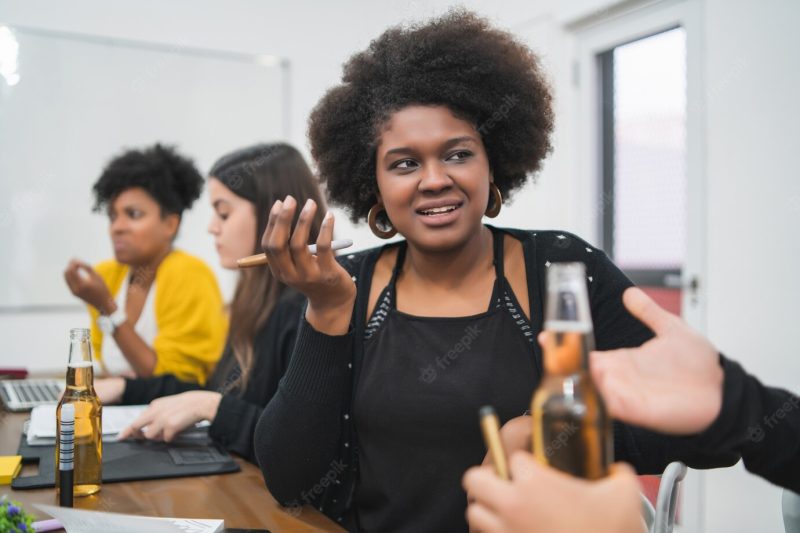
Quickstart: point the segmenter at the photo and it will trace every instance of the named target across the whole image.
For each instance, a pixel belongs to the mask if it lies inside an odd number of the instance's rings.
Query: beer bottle
[[[613,441],[611,420],[589,372],[588,359],[590,351],[594,349],[594,337],[588,297],[585,269],[583,263],[552,263],[548,269],[547,290],[544,329],[548,333],[544,353],[544,376],[533,396],[531,407],[533,421],[532,436],[533,452],[538,461],[578,477],[596,479],[605,476],[613,459]]]
[[[74,496],[87,496],[100,491],[102,475],[102,426],[101,421],[102,407],[93,387],[93,373],[90,334],[90,329],[75,328],[70,330],[70,348],[65,391],[57,407],[57,444],[60,440],[62,405],[69,403],[74,405]],[[55,453],[56,477],[56,491],[59,486],[59,446],[56,445]]]

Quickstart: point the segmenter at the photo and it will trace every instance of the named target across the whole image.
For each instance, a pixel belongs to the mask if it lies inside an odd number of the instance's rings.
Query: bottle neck
[[[91,367],[92,363],[91,346],[88,338],[83,338],[79,339],[71,339],[70,346],[68,365],[78,367],[89,365],[87,366]]]
[[[570,263],[555,263],[549,266],[544,328],[547,333],[547,339],[544,351],[544,365],[547,375],[569,375],[588,371],[588,354],[594,347],[593,329],[586,282],[585,267],[582,263],[572,262]]]
[[[66,383],[68,389],[80,390],[93,392],[93,369],[90,337],[88,330],[72,330],[70,338],[70,347]]]

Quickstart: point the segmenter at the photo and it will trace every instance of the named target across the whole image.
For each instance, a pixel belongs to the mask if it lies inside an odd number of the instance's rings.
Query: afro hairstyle
[[[504,197],[524,184],[528,177],[540,169],[542,161],[551,149],[550,137],[554,123],[550,88],[536,55],[509,33],[492,27],[488,21],[469,11],[457,9],[426,23],[392,27],[372,42],[367,49],[352,56],[345,65],[341,84],[330,89],[313,110],[309,120],[309,142],[321,181],[325,183],[331,203],[345,209],[353,222],[363,220],[376,200],[376,152],[381,130],[393,113],[410,105],[446,106],[457,117],[471,122],[480,134],[487,152],[495,183]]]
[[[160,206],[162,215],[173,214],[181,215],[184,210],[190,208],[194,201],[198,199],[201,193],[204,180],[191,159],[178,154],[175,148],[158,144],[139,150],[128,150],[113,158],[106,166],[93,187],[95,200],[94,211],[100,211],[125,190],[138,187],[144,189]]]

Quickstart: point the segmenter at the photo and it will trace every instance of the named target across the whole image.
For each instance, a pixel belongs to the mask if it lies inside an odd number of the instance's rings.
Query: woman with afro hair
[[[399,233],[405,240],[336,259],[330,249],[334,221],[330,211],[322,223],[316,257],[304,247],[317,206],[312,201],[299,206],[291,196],[274,204],[262,242],[274,275],[309,298],[290,364],[277,393],[262,414],[255,436],[256,454],[271,493],[284,505],[312,504],[352,531],[467,531],[467,498],[459,483],[466,469],[481,462],[486,454],[476,415],[481,406],[493,404],[501,421],[531,427],[525,412],[542,375],[542,352],[535,339],[542,328],[544,283],[548,265],[561,260],[585,262],[597,348],[601,350],[639,345],[653,335],[624,309],[621,295],[632,283],[597,249],[567,232],[494,228],[485,224],[540,166],[549,149],[553,122],[550,91],[536,56],[510,34],[494,28],[473,13],[457,10],[422,25],[390,28],[345,65],[342,83],[328,91],[311,114],[309,133],[312,153],[332,204],[343,207],[354,221],[367,220],[372,231],[383,238]],[[617,423],[614,432],[616,457],[632,464],[641,473],[660,473],[669,462],[678,458],[696,467],[732,464],[734,457],[706,457],[682,441]],[[297,208],[301,210],[295,228],[290,225]]]
[[[88,304],[92,322],[91,334],[94,353],[105,375],[121,375],[137,377],[171,374],[183,380],[203,384],[222,353],[227,327],[222,298],[214,273],[203,261],[173,247],[183,213],[201,194],[203,179],[192,162],[171,148],[157,144],[142,150],[129,150],[111,160],[93,187],[96,211],[105,210],[109,219],[109,230],[115,257],[94,267],[77,260],[71,261],[64,274],[71,292]]]

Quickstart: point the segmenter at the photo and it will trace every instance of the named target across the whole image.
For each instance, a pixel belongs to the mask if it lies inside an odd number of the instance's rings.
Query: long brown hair
[[[261,238],[266,228],[269,210],[276,200],[282,200],[288,195],[292,195],[301,207],[311,197],[318,206],[309,237],[310,244],[316,241],[325,211],[325,205],[316,180],[301,154],[293,147],[283,142],[250,146],[225,155],[214,164],[209,173],[210,179],[217,179],[234,193],[254,204],[257,221],[256,239],[253,245],[253,254],[261,252]],[[227,385],[228,390],[239,384],[239,391],[243,394],[253,363],[253,345],[256,335],[266,322],[286,286],[274,278],[268,268],[252,268],[241,271],[230,307],[230,324],[228,336],[228,349],[232,350],[241,370],[240,377]],[[299,214],[299,209],[295,216],[295,222]]]

